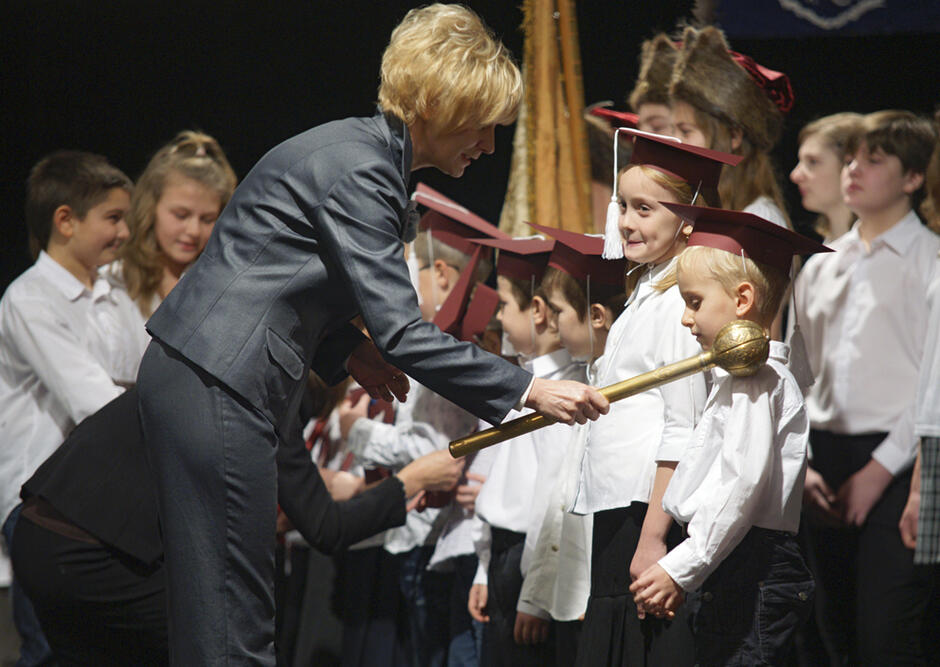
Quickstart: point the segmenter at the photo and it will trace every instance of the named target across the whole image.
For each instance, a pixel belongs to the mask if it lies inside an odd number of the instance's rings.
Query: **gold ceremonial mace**
[[[599,390],[611,403],[693,374],[707,370],[717,365],[735,376],[749,376],[755,374],[766,361],[769,353],[769,340],[760,325],[747,320],[736,320],[724,326],[717,335],[711,350],[689,358],[605,387]],[[453,458],[459,458],[504,441],[555,423],[552,419],[534,413],[452,441],[448,447]]]

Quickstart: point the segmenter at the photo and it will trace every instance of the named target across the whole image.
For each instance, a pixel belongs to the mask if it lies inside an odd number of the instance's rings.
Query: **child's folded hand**
[[[675,612],[684,600],[684,591],[658,563],[651,566],[632,583],[629,590],[634,594],[634,600],[638,608],[659,617],[674,618]]]

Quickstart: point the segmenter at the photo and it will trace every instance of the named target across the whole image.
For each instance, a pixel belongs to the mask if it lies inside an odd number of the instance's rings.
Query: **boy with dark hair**
[[[795,283],[796,313],[817,382],[805,398],[811,426],[811,453],[804,500],[810,515],[827,519],[808,522],[808,534],[815,559],[819,593],[817,612],[822,641],[834,663],[867,664],[916,663],[924,658],[920,637],[923,612],[929,591],[924,575],[913,567],[913,553],[904,547],[898,525],[907,496],[917,444],[914,427],[914,406],[927,326],[927,288],[935,275],[940,238],[924,226],[914,211],[923,190],[924,174],[937,137],[931,122],[910,112],[891,110],[868,114],[862,121],[861,133],[848,143],[849,162],[842,170],[842,187],[846,204],[859,217],[852,229],[831,244],[836,254],[811,258]]]
[[[26,220],[37,257],[35,264],[11,284],[0,301],[0,518],[8,547],[19,515],[17,489],[59,445],[74,425],[122,392],[122,385],[134,382],[145,336],[134,335],[133,328],[139,326],[139,317],[128,295],[98,275],[98,268],[116,258],[117,250],[129,234],[124,218],[129,205],[130,180],[99,155],[65,150],[42,159],[31,171],[28,182]],[[14,616],[24,640],[22,650],[23,664],[37,664],[49,655],[37,623],[31,627],[32,609],[13,581]]]

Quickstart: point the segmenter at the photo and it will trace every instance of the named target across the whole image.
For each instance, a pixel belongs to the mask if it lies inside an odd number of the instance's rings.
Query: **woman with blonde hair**
[[[405,400],[410,377],[483,419],[497,424],[513,407],[525,405],[565,423],[595,419],[609,404],[597,390],[578,383],[543,380],[469,343],[460,343],[421,317],[402,246],[415,238],[407,187],[411,171],[432,166],[456,178],[480,155],[494,152],[494,125],[513,122],[522,98],[522,75],[507,51],[475,13],[463,6],[437,4],[411,10],[392,34],[382,60],[378,110],[373,117],[338,120],[301,133],[269,151],[246,176],[221,215],[205,249],[147,323],[154,338],[142,362],[137,382],[146,447],[154,473],[165,545],[171,663],[204,666],[232,662],[274,665],[274,540],[278,494],[274,461],[279,443],[298,445],[297,407],[310,368],[331,386],[350,375],[374,398]],[[361,314],[371,340],[348,323]]]
[[[819,214],[815,227],[816,231],[828,241],[837,238],[849,230],[856,217],[844,202],[841,186],[841,174],[846,156],[846,148],[852,138],[862,130],[862,115],[855,113],[845,112],[822,117],[804,126],[799,135],[798,163],[790,173],[790,180],[799,187],[804,209]]]
[[[144,318],[148,318],[176,284],[183,272],[199,255],[205,247],[216,220],[233,193],[236,185],[236,176],[218,142],[209,135],[194,131],[183,131],[156,152],[141,175],[133,194],[127,219],[131,237],[122,249],[122,261],[111,270],[121,278]]]

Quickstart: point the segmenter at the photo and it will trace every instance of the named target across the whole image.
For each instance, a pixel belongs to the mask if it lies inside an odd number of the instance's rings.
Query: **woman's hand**
[[[525,405],[546,417],[570,425],[576,423],[581,424],[595,420],[602,414],[609,412],[609,402],[596,388],[574,381],[535,378]]]
[[[360,343],[349,356],[346,365],[346,370],[372,398],[385,400],[391,402],[393,396],[403,403],[411,386],[406,375],[396,368],[385,361],[371,340],[365,340]]]

